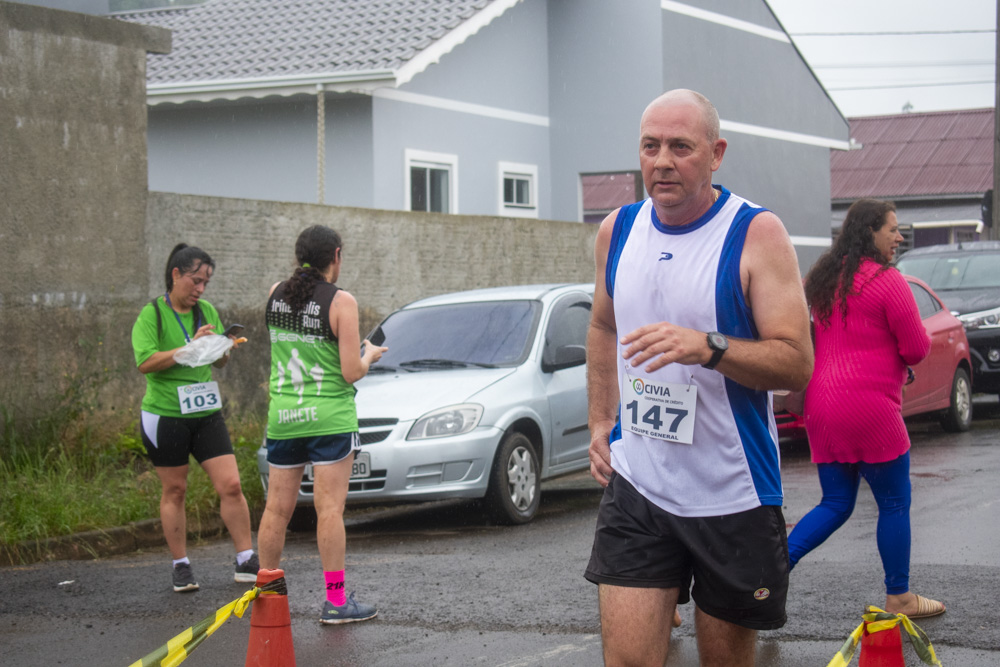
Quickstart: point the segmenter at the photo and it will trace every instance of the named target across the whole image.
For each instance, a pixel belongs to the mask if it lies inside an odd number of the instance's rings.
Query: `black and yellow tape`
[[[863,635],[865,624],[868,623],[868,632],[873,633],[892,629],[901,624],[919,658],[926,664],[941,667],[941,664],[926,633],[910,620],[905,614],[892,614],[873,606],[869,606],[863,616],[863,621],[852,633],[833,659],[828,663],[827,667],[846,667],[850,662]]]
[[[226,605],[196,624],[171,639],[167,643],[130,665],[128,667],[174,667],[181,664],[201,643],[211,635],[234,614],[240,619],[252,601],[262,593],[288,594],[285,581],[282,577],[261,587],[255,587],[236,600]]]

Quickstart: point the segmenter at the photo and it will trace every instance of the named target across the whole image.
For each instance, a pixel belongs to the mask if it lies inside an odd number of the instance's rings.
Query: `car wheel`
[[[317,524],[317,514],[314,506],[308,505],[295,507],[289,521],[288,528],[293,532],[310,532],[316,530]]]
[[[538,459],[531,441],[524,434],[513,432],[506,435],[500,445],[492,467],[490,481],[485,502],[487,513],[495,523],[509,525],[528,523],[537,512],[540,500],[540,485]]]
[[[972,418],[971,385],[968,374],[963,368],[958,368],[955,373],[952,386],[950,406],[945,411],[941,419],[942,427],[949,432],[961,432],[969,430]]]

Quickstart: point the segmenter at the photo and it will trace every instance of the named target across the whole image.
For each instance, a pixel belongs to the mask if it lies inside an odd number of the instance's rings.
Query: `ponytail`
[[[295,252],[299,264],[285,285],[285,302],[295,312],[299,312],[307,305],[313,294],[316,285],[324,281],[322,273],[336,260],[336,251],[342,247],[341,237],[333,229],[320,225],[314,225],[302,231],[296,241]]]

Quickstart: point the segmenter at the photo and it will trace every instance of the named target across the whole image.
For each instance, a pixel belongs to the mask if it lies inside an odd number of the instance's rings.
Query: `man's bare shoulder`
[[[776,214],[768,210],[761,210],[752,220],[748,228],[748,240],[751,235],[765,239],[769,237],[773,238],[778,237],[788,240],[789,238],[787,231],[784,224]]]
[[[609,248],[614,229],[615,223],[619,214],[620,208],[618,208],[609,213],[600,224],[596,239],[596,247],[605,249]]]
[[[780,257],[789,252],[794,253],[794,248],[788,232],[783,223],[777,215],[770,211],[765,210],[756,215],[748,226],[744,250],[745,252],[763,259],[769,257],[774,258],[776,254]]]

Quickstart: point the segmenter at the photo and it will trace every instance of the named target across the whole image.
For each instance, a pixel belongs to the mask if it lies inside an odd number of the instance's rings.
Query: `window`
[[[457,213],[457,156],[406,149],[405,154],[406,167],[405,176],[406,200],[409,207],[405,210],[449,213]]]
[[[538,170],[536,165],[521,164],[505,162],[499,162],[499,169],[500,180],[499,187],[500,196],[499,211],[500,215],[538,218],[537,193],[537,176]]]
[[[582,221],[592,223],[601,223],[610,212],[622,206],[631,204],[644,198],[645,192],[640,171],[581,174]]]
[[[923,287],[911,282],[909,285],[915,299],[921,319],[926,319],[941,309],[939,303]]]
[[[586,342],[591,314],[591,302],[589,298],[579,293],[565,297],[554,305],[546,333],[542,356],[542,364],[545,371],[571,367],[585,363]]]
[[[383,366],[404,368],[409,371],[464,367],[463,365],[513,366],[523,362],[530,352],[541,310],[539,302],[530,300],[513,300],[509,301],[459,303],[398,310],[381,323],[389,349],[379,361]]]

